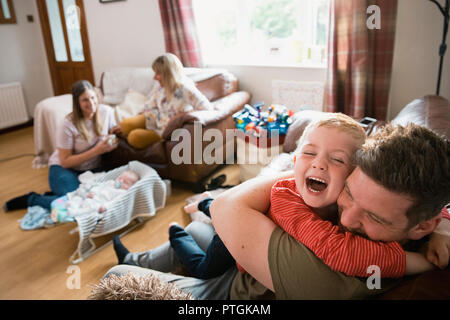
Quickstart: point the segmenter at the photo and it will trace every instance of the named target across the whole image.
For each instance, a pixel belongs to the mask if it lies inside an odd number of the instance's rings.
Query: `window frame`
[[[12,0],[6,0],[11,17],[10,18],[6,18],[3,10],[3,7],[0,2],[0,24],[16,24],[17,22],[14,7]]]
[[[256,61],[252,61],[247,59],[231,60],[224,60],[220,58],[214,59],[209,58],[204,61],[206,65],[214,66],[225,65],[241,66],[260,67],[292,68],[321,69],[326,69],[328,64],[327,59],[319,61],[306,60],[296,62],[292,61],[287,62],[282,60],[277,61],[273,60],[264,62],[259,59]],[[313,28],[311,38],[309,45],[314,45],[317,37],[317,28]],[[309,7],[314,10],[312,25],[317,26],[317,6]],[[242,18],[237,20],[237,28],[242,31],[237,34],[242,34],[243,26]],[[244,15],[247,19],[249,15],[246,7],[245,10],[239,10],[237,15]],[[200,47],[204,47],[205,42],[201,37],[201,31],[199,34]],[[328,42],[325,46],[325,53],[321,53],[326,55],[328,51]],[[327,26],[326,39],[328,39],[329,33],[329,25]],[[194,6],[194,16],[197,16],[197,12],[195,12],[195,4]],[[314,0],[310,0],[311,4]],[[246,34],[247,30],[243,33]],[[309,50],[312,50],[310,46]]]

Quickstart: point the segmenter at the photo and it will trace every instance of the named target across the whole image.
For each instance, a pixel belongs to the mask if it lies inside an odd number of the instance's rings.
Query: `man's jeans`
[[[169,242],[167,242],[162,245],[154,249],[144,252],[129,253],[124,260],[125,265],[119,265],[112,268],[106,273],[104,277],[111,275],[109,274],[124,275],[130,272],[138,276],[142,276],[151,273],[157,275],[161,280],[169,283],[173,283],[185,292],[190,293],[197,299],[208,299],[224,300],[229,299],[229,296],[232,283],[238,271],[234,265],[223,274],[212,279],[204,280],[191,277],[186,277],[168,273],[174,270],[181,264]],[[214,230],[212,226],[199,222],[192,222],[185,229],[195,240],[202,249],[206,250],[214,235]]]

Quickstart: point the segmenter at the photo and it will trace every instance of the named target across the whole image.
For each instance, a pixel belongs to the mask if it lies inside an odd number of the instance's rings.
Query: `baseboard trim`
[[[33,118],[31,119],[25,123],[11,127],[2,129],[0,129],[0,134],[10,133],[11,132],[15,131],[32,126],[33,126],[34,122],[34,120]]]

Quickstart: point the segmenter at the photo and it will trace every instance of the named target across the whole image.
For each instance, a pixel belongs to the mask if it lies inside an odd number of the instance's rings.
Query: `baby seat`
[[[157,210],[165,206],[166,195],[167,191],[165,182],[159,176],[153,168],[138,161],[131,161],[128,164],[110,171],[102,175],[92,178],[97,182],[102,182],[116,179],[120,174],[126,170],[133,170],[139,174],[140,180],[127,190],[125,194],[115,199],[107,211],[100,215],[84,215],[76,216],[75,219],[78,225],[79,239],[78,247],[70,259],[72,263],[76,264],[82,261],[89,256],[111,243],[111,241],[97,249],[93,239],[113,232],[125,227],[132,221],[138,219],[138,224],[127,230],[122,235],[130,231],[144,222],[146,218],[154,216]]]

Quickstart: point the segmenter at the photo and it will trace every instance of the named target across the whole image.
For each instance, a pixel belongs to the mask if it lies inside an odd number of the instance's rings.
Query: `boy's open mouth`
[[[309,177],[307,178],[306,179],[306,183],[308,190],[312,191],[310,192],[318,193],[324,191],[327,187],[327,183],[323,180],[319,178],[313,177]]]

